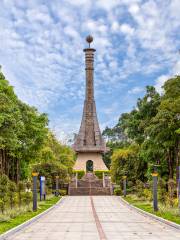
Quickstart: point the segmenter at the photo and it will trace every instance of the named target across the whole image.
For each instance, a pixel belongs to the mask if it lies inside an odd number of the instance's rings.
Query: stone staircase
[[[69,195],[111,195],[111,188],[109,179],[105,179],[105,185],[103,188],[103,180],[99,179],[98,178],[98,177],[93,174],[95,173],[86,173],[83,177],[82,179],[78,180],[77,189],[76,186],[76,180],[74,177],[69,185]]]

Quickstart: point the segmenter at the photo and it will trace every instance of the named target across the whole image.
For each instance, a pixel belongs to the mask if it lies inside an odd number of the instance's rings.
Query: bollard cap
[[[32,175],[34,177],[39,175],[39,173],[37,172],[33,172]]]
[[[158,176],[158,173],[153,173],[151,174],[153,177]]]

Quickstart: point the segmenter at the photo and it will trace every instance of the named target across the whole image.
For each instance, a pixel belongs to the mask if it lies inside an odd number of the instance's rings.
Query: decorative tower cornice
[[[89,48],[84,49],[85,55],[85,60],[86,82],[86,91],[84,104],[83,115],[79,132],[77,136],[76,137],[74,145],[74,150],[77,152],[105,152],[106,150],[106,146],[101,134],[98,122],[94,97],[94,53],[96,50],[90,47],[90,45],[93,40],[92,36],[88,36],[86,39],[89,45]]]

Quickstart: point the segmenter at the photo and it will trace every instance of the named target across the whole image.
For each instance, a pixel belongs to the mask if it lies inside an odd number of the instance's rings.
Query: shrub
[[[145,188],[143,191],[142,196],[146,198],[144,199],[150,200],[148,201],[152,201],[153,197],[152,194],[152,190]]]
[[[26,183],[26,187],[28,191],[32,188],[32,184],[31,181],[27,181]]]
[[[143,196],[144,184],[142,181],[138,180],[136,182],[135,192],[136,191],[138,197],[142,197]]]
[[[66,190],[60,189],[59,192],[60,196],[65,196],[66,194]]]
[[[114,191],[114,195],[118,195],[118,196],[122,194],[122,190],[119,186],[119,188],[115,188]]]
[[[135,186],[133,182],[131,181],[127,181],[127,192],[129,193],[133,193],[135,190]]]
[[[96,176],[100,179],[104,178],[103,177],[103,173],[107,174],[107,173],[111,172],[108,170],[97,170],[94,172]]]
[[[167,199],[167,195],[166,184],[165,180],[161,178],[158,178],[158,199],[162,202],[163,202]]]
[[[5,205],[8,199],[7,197],[8,187],[8,183],[9,181],[7,176],[3,174],[3,175],[0,176],[0,206],[2,214],[3,214],[5,209]]]
[[[19,207],[21,207],[22,203],[22,192],[24,191],[24,187],[25,187],[23,182],[21,180],[17,185],[18,199]]]
[[[9,201],[10,199],[10,205],[11,209],[12,209],[15,203],[15,200],[17,188],[15,183],[11,181],[9,181],[8,188],[9,192],[8,190]]]
[[[30,204],[32,200],[32,192],[25,192],[23,195],[23,199],[24,199],[27,206],[29,207]]]
[[[78,178],[79,179],[80,179],[85,175],[85,171],[83,170],[74,170],[73,173],[76,174],[77,172]]]
[[[169,202],[170,206],[173,207],[174,203],[174,196],[176,192],[176,183],[173,179],[169,179],[168,184]]]

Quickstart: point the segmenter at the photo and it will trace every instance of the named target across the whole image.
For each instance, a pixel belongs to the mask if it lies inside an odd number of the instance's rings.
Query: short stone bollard
[[[37,179],[38,173],[34,172],[33,174],[32,172],[33,180],[33,211],[37,211]]]

